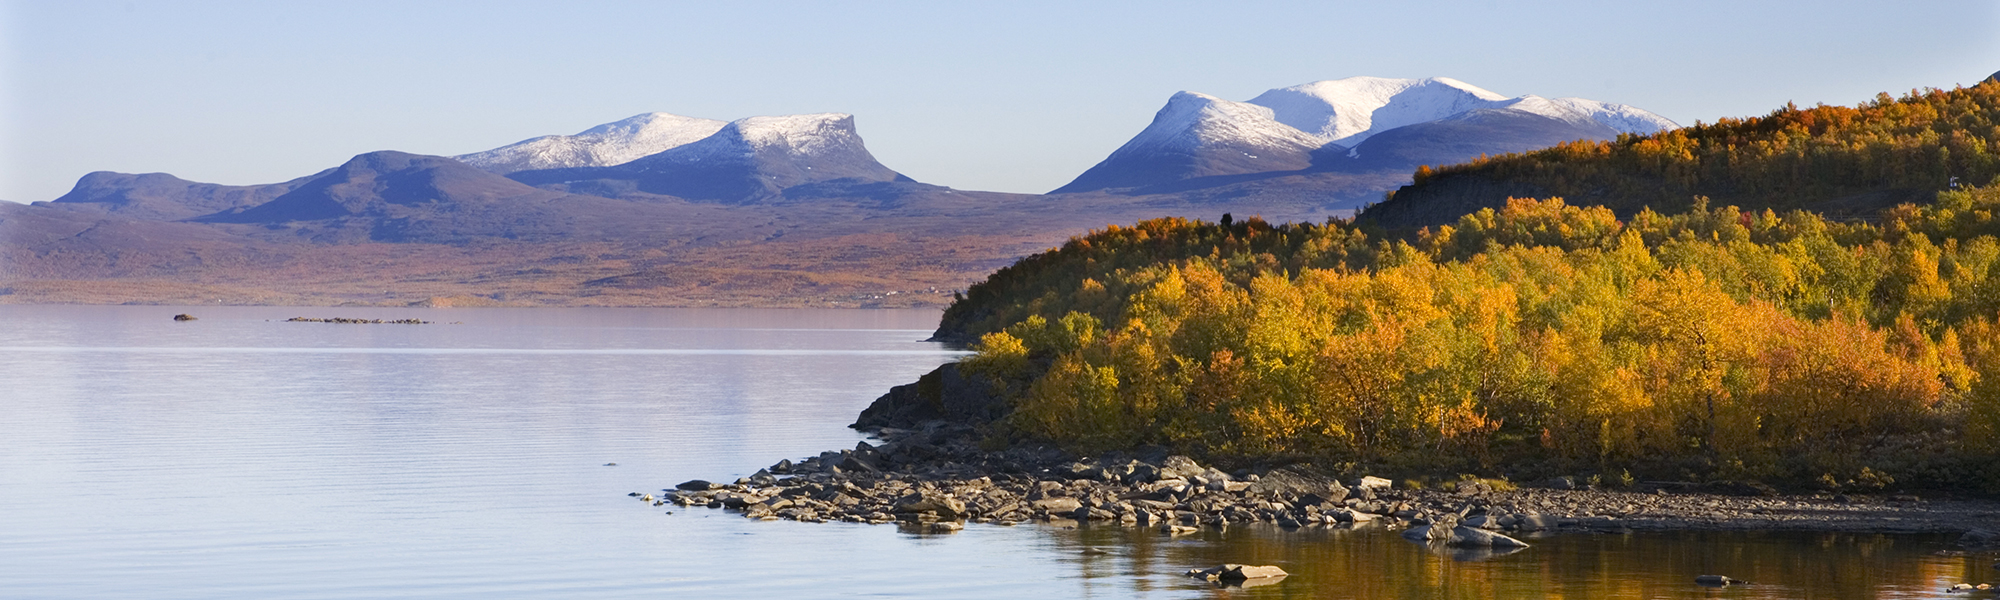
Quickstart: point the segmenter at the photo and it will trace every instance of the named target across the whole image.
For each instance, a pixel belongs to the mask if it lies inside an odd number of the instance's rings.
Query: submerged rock
[[[1699,585],[1711,587],[1723,587],[1735,585],[1748,585],[1747,581],[1742,580],[1720,575],[1700,575],[1695,578],[1695,583]]]
[[[1405,530],[1401,536],[1414,541],[1454,547],[1527,548],[1529,544],[1505,535],[1469,526],[1459,525],[1455,515],[1444,515],[1435,522]]]
[[[1255,566],[1236,564],[1226,564],[1206,569],[1190,570],[1185,574],[1190,577],[1212,580],[1229,581],[1235,581],[1288,576],[1287,572],[1276,566]]]

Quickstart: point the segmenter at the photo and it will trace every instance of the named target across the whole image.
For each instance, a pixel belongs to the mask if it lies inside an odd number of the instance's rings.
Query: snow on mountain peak
[[[819,113],[796,115],[750,117],[729,123],[725,128],[734,130],[737,135],[753,149],[766,151],[777,150],[796,155],[809,156],[861,144],[855,129],[852,115],[843,113]]]
[[[1248,102],[1272,108],[1278,121],[1315,136],[1324,142],[1352,147],[1375,133],[1407,125],[1432,121],[1506,100],[1505,96],[1449,78],[1399,79],[1368,77],[1350,77],[1343,79],[1322,81],[1270,90]]]
[[[1375,134],[1402,126],[1439,120],[1479,109],[1513,109],[1569,122],[1581,126],[1601,125],[1621,133],[1648,134],[1679,126],[1660,115],[1629,106],[1577,98],[1549,99],[1531,95],[1511,98],[1450,78],[1398,79],[1367,77],[1351,77],[1270,90],[1248,102],[1272,108],[1277,120],[1328,142],[1353,147]]]
[[[1297,146],[1309,149],[1321,145],[1316,139],[1275,120],[1271,108],[1248,103],[1230,101],[1195,92],[1182,91],[1175,94],[1156,115],[1152,124],[1126,144],[1120,151],[1144,149],[1154,150],[1191,151],[1203,146],[1220,142],[1241,142],[1260,145]]]
[[[1621,133],[1645,135],[1679,127],[1676,123],[1659,115],[1631,106],[1572,97],[1549,99],[1531,95],[1505,101],[1500,107],[1516,109],[1581,125],[1598,124]]]
[[[721,121],[656,112],[642,114],[593,127],[575,135],[555,135],[538,137],[495,149],[453,157],[483,170],[502,174],[525,170],[613,166],[700,140],[713,134],[726,124]]]

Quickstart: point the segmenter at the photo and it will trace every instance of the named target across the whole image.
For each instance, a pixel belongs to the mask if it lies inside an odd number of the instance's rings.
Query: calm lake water
[[[625,496],[694,478],[733,479],[776,461],[854,445],[862,436],[843,426],[875,397],[957,355],[924,339],[937,320],[935,311],[652,309],[424,309],[0,306],[0,598],[826,598],[849,597],[972,598],[1966,598],[1942,592],[1952,582],[2000,580],[1991,556],[1944,556],[1951,540],[1932,536],[1724,534],[1565,536],[1541,539],[1528,551],[1484,560],[1434,555],[1385,531],[1240,527],[1180,539],[1113,527],[971,526],[956,535],[915,535],[887,526],[746,521],[722,510],[653,508]],[[1294,574],[1270,586],[1219,590],[1178,573],[1223,562],[1277,564]],[[423,318],[431,325],[281,323],[292,317]],[[1714,591],[1690,583],[1701,573],[1728,574],[1758,585]],[[201,320],[172,322],[183,311]]]

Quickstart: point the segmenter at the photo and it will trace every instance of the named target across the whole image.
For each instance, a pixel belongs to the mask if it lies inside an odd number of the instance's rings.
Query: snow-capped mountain
[[[458,160],[490,172],[505,174],[525,170],[614,166],[706,138],[721,129],[726,122],[656,112],[643,114],[593,127],[578,134],[543,136],[486,151],[456,156]]]
[[[561,186],[565,189],[615,192],[622,189],[694,199],[737,202],[766,197],[796,185],[832,181],[871,182],[909,180],[878,162],[866,149],[849,114],[823,113],[804,115],[753,117],[730,122],[705,138],[614,167],[557,169],[515,172],[509,177],[537,186]]]
[[[1436,120],[1477,108],[1488,108],[1508,98],[1449,78],[1414,79],[1392,79],[1369,77],[1350,77],[1270,90],[1252,99],[1251,103],[1272,108],[1279,121],[1319,138],[1324,142],[1352,147],[1373,133],[1411,124]]]
[[[1270,90],[1248,102],[1272,108],[1278,120],[1327,141],[1351,148],[1377,133],[1412,124],[1434,121],[1477,109],[1514,109],[1577,124],[1598,123],[1621,133],[1648,134],[1679,126],[1666,118],[1633,107],[1578,98],[1548,99],[1532,95],[1510,98],[1451,78],[1397,79],[1366,77],[1350,77]]]
[[[1225,100],[1203,94],[1183,91],[1174,95],[1147,128],[1083,175],[1054,193],[1140,186],[1167,180],[1216,175],[1303,169],[1311,165],[1311,153],[1323,144],[1322,140],[1276,120],[1270,107]]]
[[[1659,115],[1634,107],[1579,98],[1508,97],[1449,78],[1403,79],[1354,77],[1272,89],[1246,102],[1232,102],[1190,92],[1177,93],[1149,127],[1110,156],[1056,193],[1113,188],[1135,188],[1216,175],[1292,171],[1411,170],[1421,164],[1447,164],[1487,154],[1527,150],[1575,139],[1609,139],[1623,133],[1648,134],[1679,126]],[[1393,142],[1368,143],[1375,135],[1421,125],[1422,131],[1392,137]],[[1270,149],[1258,154],[1241,148]]]

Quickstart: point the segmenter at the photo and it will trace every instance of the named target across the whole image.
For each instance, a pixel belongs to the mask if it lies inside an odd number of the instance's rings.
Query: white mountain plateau
[[[543,136],[485,151],[455,156],[456,159],[486,171],[503,174],[526,170],[614,166],[696,141],[714,134],[727,124],[723,121],[654,112],[596,126],[575,135],[555,135]]]

